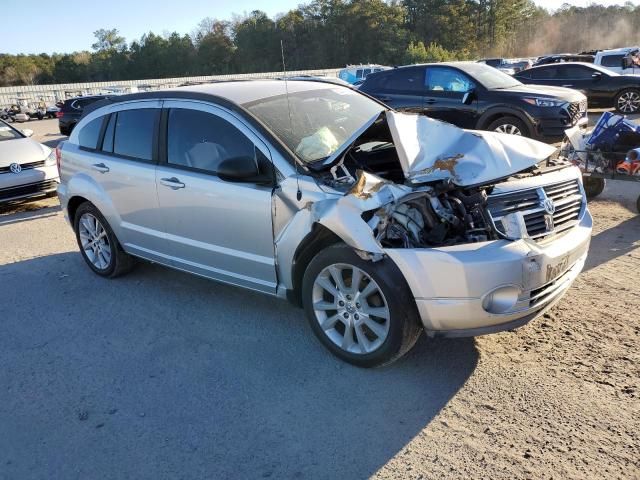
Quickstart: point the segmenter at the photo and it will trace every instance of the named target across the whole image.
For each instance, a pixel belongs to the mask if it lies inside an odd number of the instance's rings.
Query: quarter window
[[[124,156],[149,161],[153,159],[153,143],[159,110],[155,109],[137,109],[133,110],[126,110],[118,112],[116,117],[113,148],[113,153]]]
[[[216,174],[220,162],[226,159],[249,156],[255,159],[255,146],[241,131],[227,121],[215,115],[197,110],[179,109],[170,109],[168,123],[167,160],[169,164],[191,168]]]
[[[79,133],[78,140],[80,146],[86,148],[92,149],[96,149],[102,126],[104,117],[99,117],[89,122],[84,126],[82,128]]]

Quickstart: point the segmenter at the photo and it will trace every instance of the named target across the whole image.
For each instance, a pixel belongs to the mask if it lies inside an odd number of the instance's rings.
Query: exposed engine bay
[[[372,230],[375,238],[383,248],[419,248],[443,246],[492,240],[505,236],[494,227],[487,209],[487,200],[495,184],[506,180],[510,177],[520,178],[525,175],[538,175],[550,169],[563,168],[570,164],[563,162],[557,164],[530,162],[528,168],[515,172],[506,168],[491,181],[478,185],[464,185],[456,171],[463,162],[464,154],[442,155],[432,163],[432,168],[421,168],[419,181],[413,181],[399,157],[398,140],[394,135],[385,116],[381,115],[355,142],[330,164],[312,165],[322,184],[362,200],[370,199],[385,189],[393,191],[394,201],[388,201],[375,210],[363,211],[362,218]],[[468,135],[476,135],[438,121],[438,126],[443,125]],[[543,154],[536,157],[545,156],[556,149],[543,144]]]

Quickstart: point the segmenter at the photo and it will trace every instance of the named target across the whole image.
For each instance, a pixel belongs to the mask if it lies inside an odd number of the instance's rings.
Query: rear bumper
[[[583,268],[591,237],[592,219],[586,208],[578,225],[543,246],[530,240],[508,241],[504,240],[432,249],[390,249],[386,252],[399,268],[409,284],[425,329],[430,336],[473,336],[513,329],[523,325],[542,314],[556,303],[568,289]],[[496,313],[489,301],[495,291],[506,288],[515,293],[510,297],[507,307]]]

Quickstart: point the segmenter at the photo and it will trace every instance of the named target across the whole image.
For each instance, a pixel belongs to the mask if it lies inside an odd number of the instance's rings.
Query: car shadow
[[[76,251],[0,265],[0,277],[6,298],[23,298],[24,302],[5,302],[0,327],[0,362],[3,366],[0,394],[0,463],[9,477],[46,476],[52,478],[95,476],[168,478],[366,478],[375,473],[421,432],[467,381],[479,361],[474,339],[428,340],[423,336],[411,353],[390,367],[369,370],[356,368],[334,358],[315,339],[303,316],[303,311],[283,301],[143,262],[129,275],[112,281],[92,274]]]
[[[583,270],[584,272],[622,256],[626,255],[640,247],[640,217],[636,216],[624,221],[611,228],[602,231],[592,237],[588,256]]]

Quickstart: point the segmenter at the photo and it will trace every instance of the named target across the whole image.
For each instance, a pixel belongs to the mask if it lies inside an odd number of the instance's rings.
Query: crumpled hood
[[[385,114],[405,177],[412,183],[420,183],[448,179],[460,186],[468,186],[487,183],[506,177],[531,167],[553,154],[557,148],[525,137],[493,132],[464,130],[453,125],[420,115],[408,114],[389,111]]]
[[[47,158],[51,150],[48,148],[29,138],[20,138],[0,141],[0,167],[6,167],[13,163],[24,164],[43,160]]]

